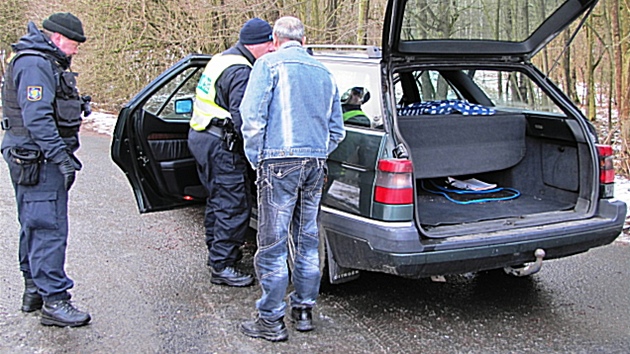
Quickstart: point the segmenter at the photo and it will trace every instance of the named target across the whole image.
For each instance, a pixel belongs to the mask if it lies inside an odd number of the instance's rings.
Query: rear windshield
[[[372,127],[382,125],[382,103],[380,95],[380,89],[379,64],[375,62],[349,65],[348,63],[340,63],[332,61],[326,61],[322,63],[330,70],[334,77],[338,87],[341,98],[344,99],[344,94],[348,94],[353,89],[357,89],[364,94],[360,108],[365,114],[370,121]],[[342,103],[342,109],[344,106],[342,101]]]
[[[564,0],[531,1],[523,0],[460,0],[456,1],[434,0],[408,0],[406,3],[400,37],[402,41],[440,39],[493,40],[515,42],[521,42],[528,38],[551,14],[563,4]]]

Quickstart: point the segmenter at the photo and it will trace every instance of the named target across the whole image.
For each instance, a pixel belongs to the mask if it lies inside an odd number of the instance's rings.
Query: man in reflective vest
[[[235,46],[220,54],[213,57],[206,67],[199,81],[196,91],[196,97],[188,140],[189,149],[196,160],[199,177],[208,194],[205,213],[206,243],[209,251],[208,264],[211,269],[211,283],[216,284],[234,286],[250,286],[254,280],[252,275],[243,273],[234,266],[241,256],[240,249],[244,242],[249,223],[251,204],[251,193],[249,179],[249,168],[244,156],[240,128],[242,123],[239,108],[254,61],[263,55],[274,50],[272,42],[272,28],[265,20],[254,18],[245,23],[240,32],[238,41]]]
[[[341,96],[341,100],[343,113],[343,118],[344,122],[356,125],[370,127],[371,123],[366,114],[362,111],[361,106],[369,100],[370,94],[368,90],[362,87],[354,87],[349,89]]]

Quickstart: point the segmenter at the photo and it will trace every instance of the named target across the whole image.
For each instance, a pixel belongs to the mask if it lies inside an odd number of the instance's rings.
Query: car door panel
[[[196,163],[187,146],[187,139],[189,126],[187,121],[179,121],[167,122],[146,111],[144,111],[140,130],[137,135],[144,137],[140,142],[150,161],[156,161],[156,163],[148,165],[153,169],[152,173],[155,177],[156,185],[162,185],[164,190],[170,195],[176,198],[190,200],[205,198],[205,194],[197,176]]]
[[[140,213],[171,209],[205,201],[206,194],[198,178],[195,161],[188,149],[187,142],[191,109],[183,111],[177,107],[177,102],[188,101],[192,102],[199,77],[210,58],[208,55],[194,54],[183,59],[164,72],[149,84],[122,109],[117,121],[111,148],[112,159],[126,174],[133,188]]]
[[[381,151],[384,138],[384,133],[380,131],[351,128],[347,126],[346,138],[340,143],[338,147],[328,158],[328,182],[322,200],[323,205],[347,212],[368,217],[371,216],[373,193],[377,161]]]

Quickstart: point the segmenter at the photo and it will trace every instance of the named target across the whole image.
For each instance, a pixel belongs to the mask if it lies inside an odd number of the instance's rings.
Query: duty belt
[[[210,123],[206,129],[206,131],[213,135],[218,136],[216,137],[222,138],[224,133],[224,128],[222,127],[211,124]]]
[[[229,127],[228,124],[232,123],[227,119],[219,118],[212,118],[205,130],[212,134],[221,138],[223,138],[223,137],[225,133],[225,129]]]

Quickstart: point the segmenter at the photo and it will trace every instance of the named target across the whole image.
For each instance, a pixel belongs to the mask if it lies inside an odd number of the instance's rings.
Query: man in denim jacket
[[[345,137],[339,93],[331,73],[319,62],[309,55],[304,47],[304,26],[298,18],[284,17],[276,21],[273,31],[273,39],[276,51],[256,60],[251,75],[251,79],[240,107],[243,122],[242,129],[246,157],[257,172],[258,200],[258,250],[253,261],[262,290],[262,296],[256,303],[258,318],[242,323],[241,330],[247,336],[281,342],[289,337],[283,320],[286,306],[284,299],[289,280],[287,265],[287,243],[294,251],[292,279],[295,289],[290,295],[291,317],[298,331],[312,331],[312,309],[316,302],[321,277],[318,252],[319,238],[317,219],[325,175],[326,158]]]

